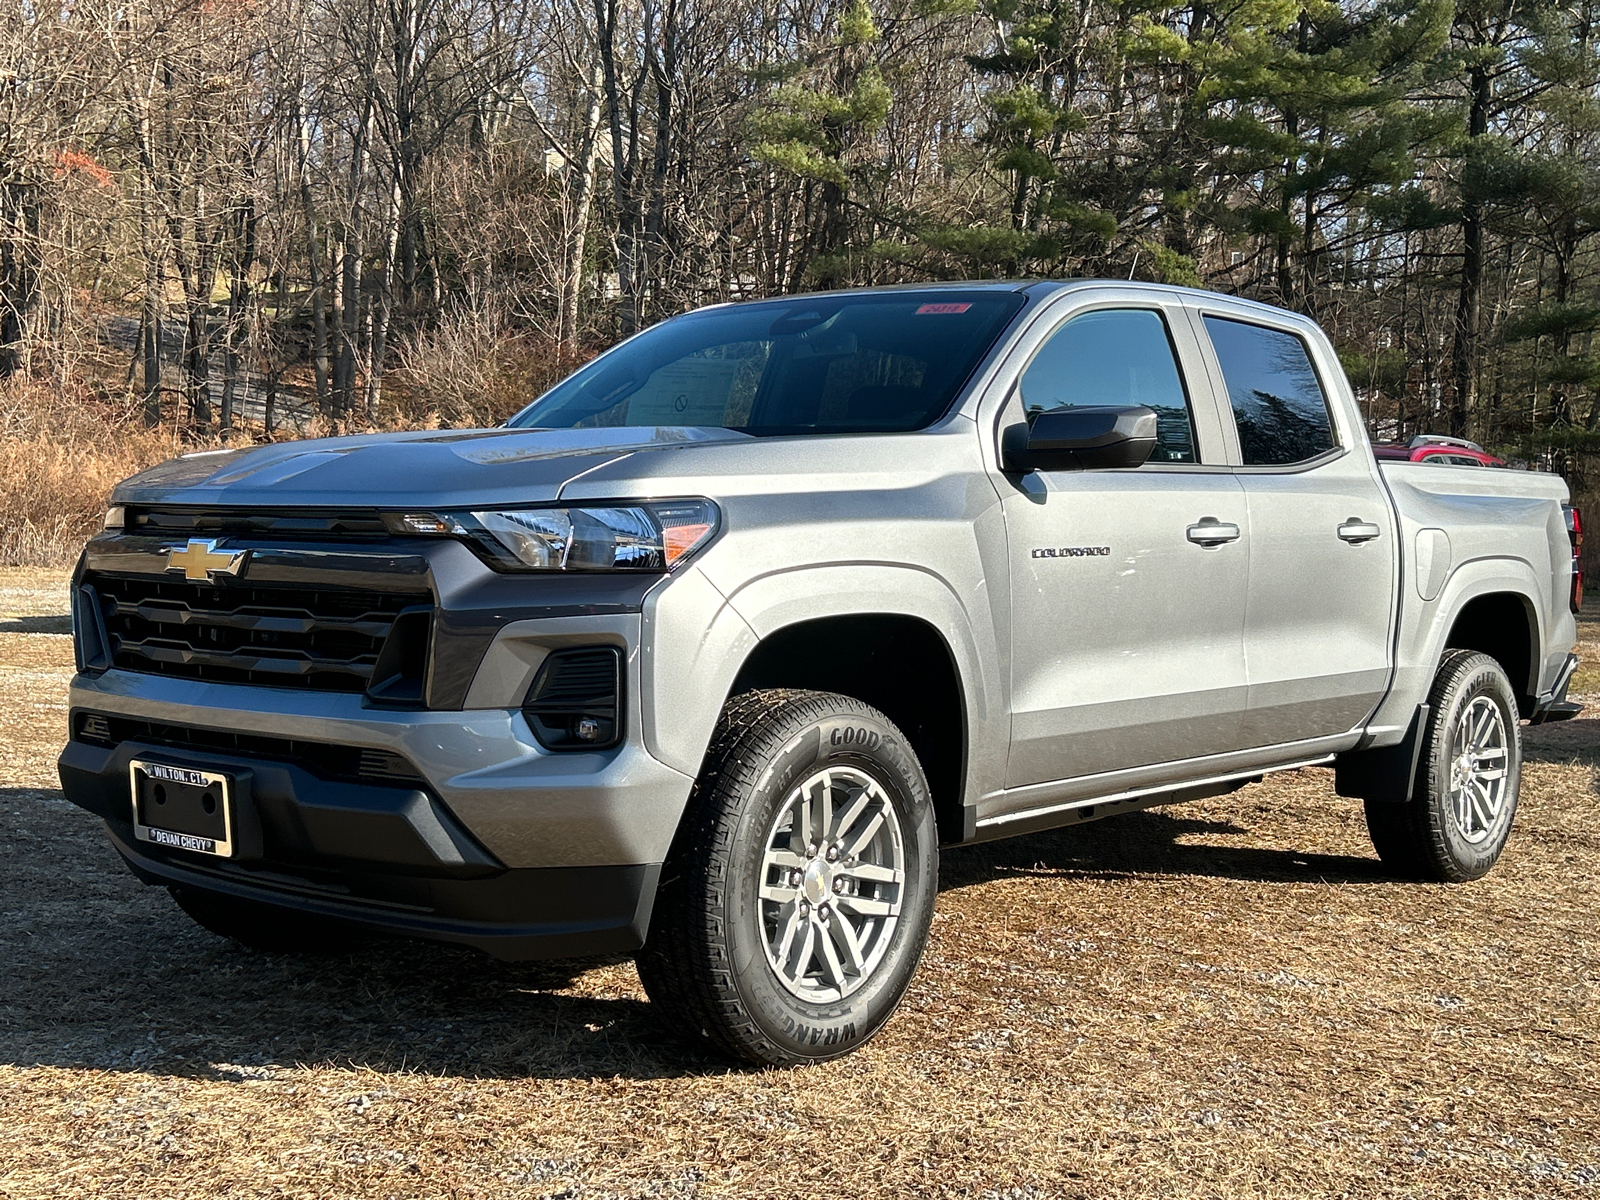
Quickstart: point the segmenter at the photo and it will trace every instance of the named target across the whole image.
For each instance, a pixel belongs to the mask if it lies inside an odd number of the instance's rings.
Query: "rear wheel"
[[[676,1028],[746,1061],[786,1066],[850,1053],[882,1027],[905,992],[926,940],[937,883],[937,837],[931,802],[920,765],[896,727],[882,714],[853,698],[818,692],[762,691],[735,697],[725,710],[661,883],[647,943],[637,958],[640,976],[651,999]]]
[[[354,928],[339,921],[191,887],[174,886],[167,889],[182,910],[205,929],[255,950],[272,953],[333,954],[353,948],[356,938]]]
[[[1520,788],[1520,731],[1515,694],[1502,668],[1493,658],[1473,651],[1450,651],[1440,666],[1428,698],[1430,707],[1411,801],[1401,804],[1367,800],[1364,811],[1372,841],[1384,863],[1403,875],[1457,883],[1483,876],[1492,868],[1509,838]]]

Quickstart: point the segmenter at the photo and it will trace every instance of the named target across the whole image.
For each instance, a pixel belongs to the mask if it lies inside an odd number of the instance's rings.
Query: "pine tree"
[[[1591,0],[1572,9],[1544,9],[1533,18],[1533,39],[1521,55],[1535,94],[1520,118],[1531,121],[1543,134],[1529,146],[1504,152],[1499,189],[1520,201],[1507,220],[1507,236],[1535,245],[1554,268],[1551,299],[1512,322],[1506,332],[1507,340],[1525,342],[1549,341],[1550,358],[1531,379],[1536,393],[1541,384],[1549,389],[1548,424],[1559,429],[1574,422],[1573,403],[1581,391],[1593,395],[1585,423],[1591,431],[1600,425],[1600,362],[1591,352],[1591,336],[1600,324],[1600,308],[1583,287],[1584,249],[1600,230],[1600,129],[1600,50],[1594,43],[1594,5]]]
[[[782,72],[789,76],[751,120],[752,158],[802,181],[809,215],[806,247],[794,269],[794,284],[808,274],[815,282],[830,283],[849,277],[850,223],[847,207],[854,177],[861,165],[854,149],[884,125],[893,99],[876,56],[881,36],[868,0],[851,0],[848,8],[840,15],[836,34],[812,55],[786,64]]]
[[[1509,124],[1545,87],[1530,71],[1526,55],[1539,52],[1540,31],[1551,25],[1552,0],[1458,0],[1444,63],[1458,127],[1446,148],[1446,174],[1455,197],[1461,249],[1461,265],[1451,348],[1451,390],[1448,412],[1449,433],[1464,437],[1475,431],[1481,362],[1482,306],[1486,265],[1486,238],[1495,219],[1522,206],[1524,181]]]
[[[1266,239],[1272,248],[1273,273],[1266,290],[1276,302],[1314,315],[1325,291],[1323,273],[1329,215],[1357,212],[1375,195],[1402,186],[1416,171],[1411,149],[1419,133],[1417,113],[1407,100],[1421,64],[1436,56],[1448,31],[1448,5],[1442,0],[1396,0],[1359,14],[1326,0],[1307,5],[1285,27],[1246,31],[1234,40],[1234,53],[1219,58],[1211,91],[1221,102],[1204,129],[1220,152],[1218,170],[1245,180],[1250,200],[1234,208],[1244,228]]]

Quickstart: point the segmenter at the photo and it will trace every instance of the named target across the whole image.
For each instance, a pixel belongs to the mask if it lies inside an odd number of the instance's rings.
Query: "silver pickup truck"
[[[355,437],[188,455],[125,481],[72,580],[78,666],[60,772],[67,797],[102,818],[124,860],[204,926],[255,947],[304,947],[374,930],[464,943],[508,959],[634,952],[647,992],[682,1033],[754,1062],[797,1063],[848,1053],[882,1026],[907,987],[926,939],[937,889],[938,849],[1232,791],[1270,771],[1332,765],[1340,794],[1363,800],[1376,851],[1397,873],[1451,882],[1482,875],[1505,846],[1518,798],[1521,724],[1571,716],[1578,521],[1556,476],[1374,459],[1347,379],[1320,329],[1292,313],[1202,292],[1114,282],[971,284],[819,294],[708,308],[659,324],[599,356],[499,429]]]

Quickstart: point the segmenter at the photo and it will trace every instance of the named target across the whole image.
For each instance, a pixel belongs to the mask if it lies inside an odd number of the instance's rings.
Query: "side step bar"
[[[1266,767],[1257,767],[1210,777],[1183,784],[1166,784],[1008,813],[978,821],[973,841],[984,841],[1080,823],[1152,807],[1191,801],[1227,794],[1263,778],[1265,774],[1331,764],[1335,760],[1332,754]]]

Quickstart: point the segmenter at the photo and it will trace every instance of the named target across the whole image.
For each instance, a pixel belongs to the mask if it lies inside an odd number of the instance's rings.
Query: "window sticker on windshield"
[[[915,311],[915,315],[936,314],[953,314],[964,313],[972,307],[971,303],[930,303],[919,306]]]
[[[740,364],[735,360],[686,358],[668,364],[655,371],[641,388],[629,398],[628,422],[635,425],[722,425],[733,381]]]

